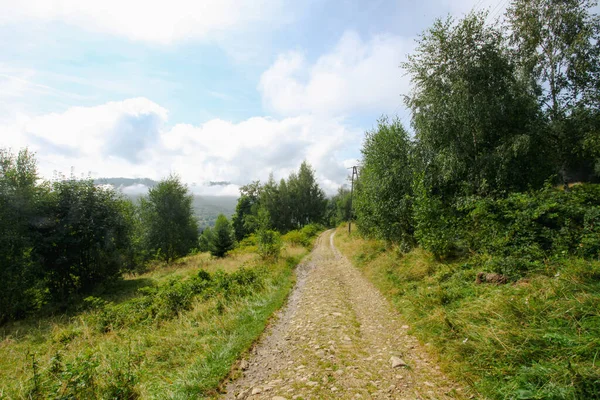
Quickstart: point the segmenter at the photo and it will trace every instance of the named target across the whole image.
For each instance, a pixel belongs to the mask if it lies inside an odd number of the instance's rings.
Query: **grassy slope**
[[[288,245],[281,260],[275,264],[265,265],[247,250],[238,251],[223,260],[212,260],[205,254],[189,257],[170,267],[164,267],[136,277],[128,277],[102,296],[106,300],[127,310],[140,295],[138,291],[140,287],[164,287],[170,282],[182,282],[198,274],[199,267],[210,272],[220,270],[235,272],[240,266],[259,271],[264,280],[262,289],[248,295],[228,298],[220,294],[195,297],[189,307],[170,318],[141,323],[128,324],[122,327],[106,330],[98,329],[96,322],[104,308],[37,320],[27,320],[13,323],[0,328],[0,398],[67,398],[68,393],[77,398],[196,398],[213,394],[219,383],[229,372],[233,363],[259,336],[273,312],[282,306],[294,282],[293,267],[308,251],[301,247]]]
[[[356,233],[350,238],[346,228],[339,228],[336,235],[336,245],[393,303],[411,326],[411,332],[438,354],[443,367],[447,373],[470,384],[484,397],[503,399],[583,399],[600,398],[600,263],[573,259],[548,262],[545,271],[511,285],[475,285],[475,278],[481,264],[476,258],[443,263],[438,262],[418,248],[404,257],[380,242],[360,239]]]

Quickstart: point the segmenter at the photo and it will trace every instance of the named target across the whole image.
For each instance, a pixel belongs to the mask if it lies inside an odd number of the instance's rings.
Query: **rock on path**
[[[327,231],[319,237],[312,253],[297,269],[297,283],[286,306],[278,315],[276,322],[268,328],[238,372],[241,376],[227,385],[224,397],[228,399],[310,399],[333,398],[356,399],[446,399],[463,398],[463,390],[444,376],[426,354],[416,339],[406,333],[408,327],[402,323],[399,316],[371,283],[364,278],[334,246],[332,231]]]

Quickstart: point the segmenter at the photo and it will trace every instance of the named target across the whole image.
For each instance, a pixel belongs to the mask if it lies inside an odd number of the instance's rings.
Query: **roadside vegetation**
[[[503,259],[484,255],[443,261],[437,260],[430,253],[418,248],[406,254],[380,240],[364,239],[355,234],[349,237],[346,226],[341,226],[336,233],[336,245],[378,288],[388,298],[410,326],[409,333],[428,345],[428,349],[439,356],[443,370],[452,377],[467,383],[480,394],[476,398],[519,399],[598,399],[600,386],[598,359],[600,343],[600,262],[569,257],[541,262],[538,269],[509,284],[477,284],[477,273],[491,270],[486,265]]]
[[[240,247],[225,259],[212,258],[205,253],[183,258],[169,265],[156,264],[151,271],[138,275],[128,275],[117,284],[86,298],[70,312],[38,319],[28,319],[9,323],[0,328],[0,348],[3,354],[0,372],[0,396],[4,398],[86,398],[119,399],[148,398],[196,398],[213,394],[238,358],[259,336],[272,313],[282,306],[294,282],[293,269],[310,248],[286,243],[278,261],[264,262],[251,247]]]
[[[341,248],[391,300],[411,325],[412,332],[440,355],[448,373],[469,383],[484,397],[503,399],[584,399],[600,397],[600,184],[600,90],[600,18],[593,13],[594,1],[512,0],[504,23],[490,22],[486,13],[472,13],[461,19],[438,20],[418,38],[417,48],[402,67],[412,79],[413,89],[405,98],[412,115],[412,133],[397,119],[381,118],[376,128],[366,133],[362,151],[363,158],[356,187],[353,214],[361,237],[350,237],[339,228],[337,239]]]
[[[0,398],[71,399],[197,398],[214,394],[238,358],[259,336],[273,312],[282,306],[294,283],[293,269],[309,251],[316,236],[323,228],[327,200],[315,181],[314,172],[306,163],[289,180],[294,196],[287,199],[290,220],[273,219],[266,204],[269,184],[252,183],[257,197],[249,209],[235,220],[244,230],[240,233],[224,215],[219,215],[213,228],[200,233],[193,211],[193,199],[187,187],[175,176],[169,176],[150,188],[147,196],[134,203],[116,191],[94,184],[92,180],[65,176],[48,183],[38,177],[35,156],[25,149],[15,154],[8,150],[0,150],[0,352]],[[310,205],[311,209],[303,208],[295,198]]]

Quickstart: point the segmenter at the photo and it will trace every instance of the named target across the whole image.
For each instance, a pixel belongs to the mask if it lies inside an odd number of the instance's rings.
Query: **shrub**
[[[224,257],[234,246],[234,242],[233,229],[228,219],[221,213],[217,218],[214,229],[212,231],[209,249],[212,255],[218,257]]]
[[[281,236],[278,232],[271,230],[261,230],[257,233],[258,253],[263,260],[276,260],[279,258],[282,246]]]
[[[309,244],[309,240],[305,234],[298,230],[292,230],[285,234],[282,238],[282,240],[291,244],[295,245],[299,245],[306,246]]]
[[[440,259],[452,255],[455,251],[457,247],[457,237],[459,221],[454,214],[452,209],[444,205],[440,198],[430,193],[425,186],[422,178],[415,179],[415,192],[416,196],[414,200],[413,210],[413,214],[415,225],[414,235],[419,244],[426,250],[430,251],[436,258]]]

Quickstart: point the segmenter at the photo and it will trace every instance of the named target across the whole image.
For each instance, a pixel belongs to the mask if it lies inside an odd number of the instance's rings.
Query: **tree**
[[[438,20],[422,35],[415,52],[404,65],[411,77],[414,88],[406,100],[413,113],[412,121],[417,141],[417,169],[425,171],[425,185],[447,201],[451,200],[457,195],[483,195],[540,186],[548,176],[541,133],[544,127],[544,121],[531,85],[519,76],[518,69],[507,47],[501,30],[485,24],[486,14],[474,13],[457,22],[450,18],[445,21]]]
[[[593,147],[586,146],[586,142],[595,142],[600,136],[600,17],[590,12],[597,2],[592,0],[514,0],[507,11],[508,29],[512,33],[511,40],[522,69],[535,85],[539,100],[550,123],[549,135],[554,153],[556,167],[564,182],[585,178],[585,169],[589,175],[593,168],[591,157],[600,155]]]
[[[25,148],[16,155],[5,149],[0,149],[0,323],[8,319],[21,317],[34,306],[36,296],[33,289],[39,276],[39,270],[32,255],[33,246],[35,242],[31,230],[40,219],[38,208],[39,200],[48,194],[47,188],[35,185],[38,178],[37,167],[34,155]]]
[[[282,242],[280,234],[276,231],[272,230],[270,224],[271,218],[268,211],[265,207],[260,207],[256,217],[258,229],[257,230],[257,251],[263,260],[276,260],[279,258],[282,246]]]
[[[175,176],[169,176],[150,189],[147,197],[141,199],[140,203],[142,220],[145,227],[145,243],[148,250],[168,262],[188,254],[198,244],[198,229],[197,222],[194,217],[192,206],[192,196],[189,192],[187,187],[181,183],[179,178]]]
[[[334,227],[339,225],[341,223],[349,220],[353,215],[351,207],[351,194],[349,189],[345,185],[338,188],[338,192],[327,203],[327,213],[326,218],[329,225]]]
[[[240,188],[241,197],[238,201],[233,221],[236,238],[239,241],[249,234],[259,231],[261,223],[259,213],[261,208],[265,210],[269,216],[269,227],[273,229],[284,232],[312,223],[318,223],[324,221],[327,203],[324,193],[316,181],[313,170],[306,161],[301,164],[298,173],[291,173],[287,181],[283,178],[278,185],[272,174],[263,186],[258,180]]]
[[[269,213],[270,221],[270,226],[281,231],[284,224],[283,217],[284,217],[280,211],[283,205],[280,198],[279,187],[275,181],[272,173],[271,173],[266,183],[261,187],[259,203],[261,207],[265,209]]]
[[[212,241],[210,247],[210,251],[213,256],[220,257],[224,257],[228,251],[233,250],[234,244],[233,229],[228,219],[222,214],[218,215],[214,228],[210,232],[210,237]]]
[[[206,227],[202,232],[202,233],[199,238],[199,245],[198,247],[201,252],[211,252],[213,241],[214,243],[213,233],[212,229],[210,227]]]
[[[311,223],[319,223],[324,219],[326,208],[326,201],[325,194],[316,181],[312,167],[305,161],[303,161],[297,174],[292,173],[289,178],[287,186],[289,193],[291,217],[291,225],[298,228]]]
[[[378,127],[374,130],[367,132],[362,149],[363,165],[360,171],[360,183],[357,187],[355,205],[359,229],[365,234],[390,241],[400,242],[407,246],[413,246],[412,192],[413,170],[411,159],[412,145],[405,130],[398,119],[390,121],[386,118],[381,118],[378,123]]]
[[[34,254],[38,258],[50,292],[56,300],[64,300],[72,293],[87,292],[98,284],[119,277],[122,270],[129,266],[132,246],[133,228],[127,214],[130,202],[112,190],[95,186],[91,179],[79,180],[71,177],[54,183],[50,195],[41,207],[45,218],[36,225],[36,235]]]
[[[252,207],[253,205],[252,200],[249,196],[243,195],[237,201],[236,210],[232,218],[232,222],[234,233],[235,238],[238,242],[242,240],[251,233],[250,229],[246,223],[247,216],[252,214]]]
[[[279,206],[277,210],[278,216],[278,224],[274,227],[280,232],[286,232],[292,229],[291,218],[291,205],[292,199],[285,179],[281,178],[278,189],[278,202]]]
[[[260,181],[255,181],[240,188],[240,192],[241,196],[238,200],[235,213],[232,218],[232,222],[236,240],[240,241],[247,236],[255,231],[256,228],[253,223],[252,219],[247,218],[256,214],[261,188]]]

